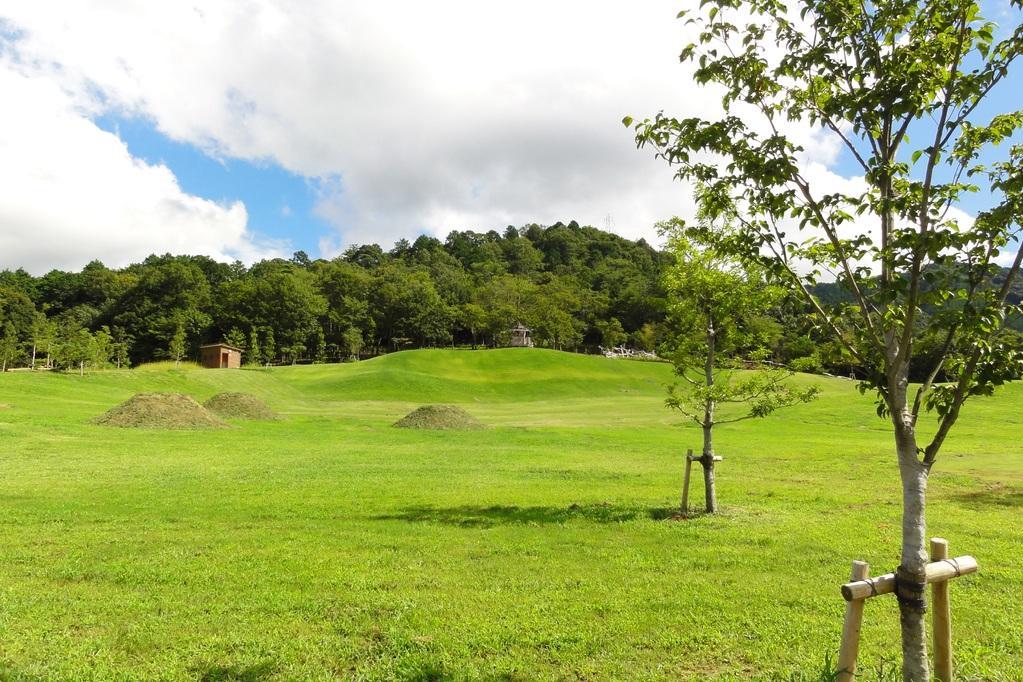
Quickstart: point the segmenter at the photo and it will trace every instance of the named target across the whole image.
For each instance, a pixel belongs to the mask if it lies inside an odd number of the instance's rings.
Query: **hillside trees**
[[[372,282],[372,275],[365,268],[342,259],[337,259],[330,261],[317,261],[313,265],[318,287],[326,301],[327,311],[324,328],[327,346],[345,350],[346,355],[356,354],[361,351],[364,340],[375,336],[375,323],[369,307],[369,292]],[[359,351],[353,351],[350,342],[356,337],[360,338]]]
[[[133,364],[168,356],[168,343],[180,326],[185,336],[186,350],[190,354],[195,351],[203,334],[212,324],[211,308],[212,300],[211,287],[203,270],[188,257],[150,257],[143,263],[127,270],[136,280],[131,283],[104,317],[135,340],[130,354]],[[83,327],[93,326],[84,321]]]
[[[20,290],[9,287],[0,286],[0,371],[4,371],[23,362],[27,356],[25,345],[30,341],[37,315],[35,306],[29,297]]]
[[[318,289],[315,274],[289,261],[273,260],[259,263],[243,276],[227,280],[217,289],[214,313],[221,338],[233,329],[247,330],[250,338],[255,331],[256,343],[263,349],[260,360],[271,362],[276,361],[281,353],[290,362],[302,356],[307,349],[315,347],[322,331],[322,323],[327,314],[327,301]]]
[[[0,327],[0,372],[6,372],[9,366],[12,366],[24,357],[24,350],[21,344],[18,333],[13,323],[9,321],[4,321]]]
[[[410,267],[400,263],[391,263],[380,268],[374,277],[370,292],[370,302],[374,311],[374,321],[378,341],[376,345],[399,349],[408,343],[422,346],[448,342],[451,338],[451,310],[441,297],[428,273],[424,269]]]
[[[671,257],[641,240],[632,241],[569,221],[548,227],[533,225],[490,232],[454,231],[444,241],[424,236],[385,251],[377,245],[356,245],[332,260],[314,259],[305,254],[243,266],[239,263],[220,263],[204,256],[155,255],[122,269],[112,269],[95,260],[78,272],[52,271],[36,278],[22,270],[0,271],[0,287],[25,297],[52,327],[33,344],[45,358],[59,330],[87,329],[92,334],[108,326],[121,365],[168,358],[169,344],[180,322],[185,328],[185,358],[194,358],[199,344],[227,340],[244,349],[246,363],[350,358],[354,345],[370,352],[437,344],[492,345],[505,342],[509,328],[520,322],[534,329],[534,341],[542,347],[593,351],[610,337],[650,351],[661,341],[666,302],[661,276]],[[16,361],[31,366],[32,339],[16,324],[28,356]],[[386,293],[375,288],[390,281]]]
[[[741,229],[721,236],[718,247],[758,265],[802,296],[821,324],[863,369],[865,388],[878,394],[878,413],[890,421],[902,499],[901,564],[897,570],[904,680],[918,682],[930,679],[925,636],[926,497],[929,474],[965,402],[1020,374],[1020,354],[1006,336],[1006,320],[1019,311],[1010,297],[1023,259],[1018,243],[1023,213],[1023,145],[1010,144],[1023,121],[1023,112],[991,113],[987,97],[1003,82],[1023,48],[1023,25],[1003,32],[980,16],[978,4],[967,0],[857,4],[801,0],[795,9],[774,0],[710,0],[692,15],[698,41],[683,48],[682,60],[694,64],[696,80],[722,94],[723,113],[719,117],[675,119],[662,114],[637,124],[636,139],[674,166],[678,178],[705,184],[700,201],[711,216],[737,216]],[[862,175],[861,187],[837,191],[805,172],[804,152],[792,133],[808,126],[831,133]],[[910,369],[920,331],[937,334],[941,344],[919,387],[910,386]],[[830,307],[814,293],[814,284],[829,271],[841,282],[852,299]],[[983,207],[971,222],[955,209],[971,192]]]

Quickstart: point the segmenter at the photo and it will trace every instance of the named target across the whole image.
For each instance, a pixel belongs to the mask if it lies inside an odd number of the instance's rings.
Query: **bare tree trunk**
[[[34,370],[36,362],[36,351],[37,347],[35,342],[33,341],[32,347],[31,362],[31,369]]]
[[[703,427],[704,442],[701,460],[701,464],[703,468],[703,472],[705,491],[705,511],[709,514],[714,514],[717,510],[717,503],[715,481],[715,468],[712,435],[712,422],[711,425]],[[713,407],[710,402],[708,409],[713,414]]]
[[[927,549],[926,542],[926,494],[928,475],[927,467],[919,461],[915,438],[911,432],[908,437],[897,435],[900,476],[902,484],[903,505],[901,562],[897,574],[903,657],[903,682],[927,682],[930,678],[927,650],[925,611]]]
[[[717,509],[714,463],[713,434],[715,403],[712,399],[706,399],[704,407],[704,415],[702,423],[703,433],[703,446],[701,464],[703,468],[705,491],[705,511],[709,514],[716,513]],[[709,387],[714,385],[714,368],[716,348],[716,335],[713,321],[709,316],[706,330],[707,340],[707,354],[705,362],[705,383]]]

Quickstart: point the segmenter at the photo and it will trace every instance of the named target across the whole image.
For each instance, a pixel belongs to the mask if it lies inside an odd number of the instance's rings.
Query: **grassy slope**
[[[87,376],[0,374],[0,443],[0,679],[381,679],[748,678],[812,669],[836,646],[843,605],[837,590],[852,558],[865,558],[880,572],[898,563],[898,493],[887,431],[849,381],[806,378],[824,388],[820,401],[765,420],[720,430],[722,516],[682,522],[655,520],[677,501],[681,449],[698,446],[698,434],[661,407],[668,367],[534,350],[478,352],[428,351],[402,353],[355,365],[240,371],[189,370],[110,372]],[[983,573],[959,581],[953,590],[957,653],[963,672],[984,679],[1022,680],[1017,664],[1023,647],[1023,582],[1018,569],[1023,503],[1023,427],[1017,417],[1023,386],[1009,386],[996,398],[971,405],[932,477],[931,532],[951,539],[953,552],[977,555]],[[288,417],[281,422],[238,422],[228,432],[123,431],[90,425],[88,419],[139,391],[185,391],[201,401],[220,391],[253,392]],[[465,434],[390,429],[393,421],[424,402],[458,403],[493,428]],[[895,655],[895,605],[886,599],[868,607],[862,660],[870,666]]]

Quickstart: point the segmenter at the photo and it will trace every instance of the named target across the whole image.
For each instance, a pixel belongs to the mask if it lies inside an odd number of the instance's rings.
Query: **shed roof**
[[[243,349],[239,348],[223,343],[214,343],[210,344],[201,345],[200,348],[213,348],[218,347],[236,351],[243,352]]]

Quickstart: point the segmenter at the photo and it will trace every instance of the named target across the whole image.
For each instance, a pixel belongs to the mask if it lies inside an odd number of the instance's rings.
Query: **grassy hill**
[[[770,418],[720,429],[722,515],[680,522],[663,519],[677,502],[683,451],[699,445],[699,433],[662,407],[670,366],[536,350],[413,351],[360,363],[249,370],[148,369],[77,375],[7,373],[0,378],[0,447],[0,679],[81,679],[796,679],[817,669],[837,646],[844,604],[837,590],[854,558],[867,559],[878,573],[898,564],[899,494],[887,426],[849,380],[799,377],[822,387],[821,399]],[[1017,417],[1023,386],[1013,386],[968,406],[932,477],[931,532],[951,540],[953,553],[975,554],[983,570],[953,586],[957,656],[963,673],[976,679],[1021,680],[1017,659],[1023,648],[1023,579],[1018,570],[1023,504],[1023,425]],[[236,423],[221,431],[161,431],[105,428],[89,420],[138,392],[184,392],[200,401],[225,390],[255,394],[286,418],[278,421]],[[490,428],[469,432],[408,431],[390,424],[423,403],[457,403]],[[895,603],[868,606],[862,660],[873,669],[897,655]]]

